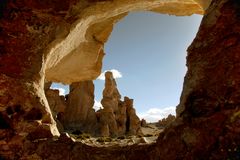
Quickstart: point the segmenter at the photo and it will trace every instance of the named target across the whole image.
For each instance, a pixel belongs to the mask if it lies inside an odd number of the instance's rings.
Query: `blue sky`
[[[184,76],[186,72],[186,50],[196,35],[202,16],[198,15],[179,17],[160,14],[149,12],[133,12],[116,24],[112,33],[108,41],[105,46],[105,54],[102,71],[114,69],[120,72],[122,77],[117,79],[118,88],[122,96],[122,97],[127,96],[134,99],[134,105],[139,116],[145,118],[149,121],[155,121],[160,118],[165,116],[169,113],[174,113],[175,107],[179,102],[180,96],[182,89]],[[95,85],[95,98],[97,101],[101,101],[104,82],[103,80],[98,79],[94,81]]]

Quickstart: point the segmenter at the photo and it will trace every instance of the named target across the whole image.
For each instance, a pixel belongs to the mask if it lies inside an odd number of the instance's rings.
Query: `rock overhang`
[[[240,145],[239,115],[240,93],[239,54],[240,50],[239,35],[239,28],[240,24],[239,17],[240,10],[238,1],[234,0],[214,0],[211,5],[207,10],[203,19],[196,37],[191,45],[188,49],[187,62],[188,70],[184,80],[183,90],[181,96],[178,115],[175,121],[160,134],[156,143],[152,145],[138,145],[122,147],[104,147],[98,148],[85,145],[79,142],[76,142],[66,135],[62,134],[59,138],[53,136],[57,130],[44,94],[42,85],[44,78],[44,66],[46,62],[47,53],[43,56],[42,52],[53,39],[52,34],[55,30],[55,26],[42,28],[46,23],[58,25],[63,18],[62,13],[51,11],[41,10],[37,13],[47,15],[44,17],[39,17],[34,12],[36,8],[31,6],[26,10],[23,6],[34,1],[23,1],[20,3],[16,1],[9,1],[7,12],[18,9],[18,13],[16,13],[10,17],[6,14],[1,20],[1,27],[1,33],[0,48],[1,52],[0,61],[1,62],[0,69],[1,73],[0,80],[0,118],[2,122],[0,148],[0,157],[4,159],[43,159],[47,157],[50,159],[83,159],[87,160],[100,159],[127,159],[131,160],[146,159],[152,160],[159,159],[207,159],[239,159]],[[26,29],[26,23],[33,27],[40,27],[34,33]],[[66,32],[60,36],[58,43],[69,34]],[[45,6],[55,8],[46,1],[41,1]],[[27,18],[35,16],[35,22]],[[85,0],[88,1],[101,1],[99,0]],[[39,2],[38,6],[43,6]],[[39,114],[34,114],[36,110]],[[97,37],[98,40],[102,38]]]
[[[81,10],[82,3],[77,4],[71,8],[67,17],[73,16],[78,17],[75,22],[69,22],[65,21],[59,24],[54,41],[48,45],[45,54],[45,63],[44,67],[45,71],[45,77],[48,81],[59,82],[70,84],[73,82],[96,79],[101,73],[102,61],[105,54],[104,51],[104,45],[110,35],[114,25],[116,23],[127,15],[130,11],[148,11],[179,16],[188,16],[194,14],[204,14],[204,10],[207,8],[211,1],[212,0],[154,0],[150,1],[146,0],[115,0],[111,1],[98,2],[85,8],[84,10]]]

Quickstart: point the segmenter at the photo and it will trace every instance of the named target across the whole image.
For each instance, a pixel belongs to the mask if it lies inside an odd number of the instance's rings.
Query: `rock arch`
[[[150,2],[145,0],[135,1],[129,1],[124,0],[120,1],[106,1],[88,6],[82,10],[78,10],[84,3],[79,3],[72,7],[72,11],[66,16],[71,17],[73,16],[80,17],[73,23],[66,22],[58,25],[60,33],[56,38],[49,46],[49,50],[46,51],[46,80],[52,81],[68,83],[96,78],[100,74],[102,59],[104,55],[104,44],[107,40],[112,30],[115,23],[128,14],[126,13],[133,11],[146,10],[165,14],[169,14],[183,16],[194,14],[202,14],[210,1],[191,1],[187,0],[181,1],[152,1]],[[63,73],[66,76],[62,76]]]
[[[79,1],[75,0],[63,1],[42,1],[8,1],[1,6],[0,33],[0,124],[0,156],[9,159],[23,158],[28,159],[39,159],[43,158],[56,159],[65,159],[69,156],[73,159],[94,159],[98,158],[105,159],[113,158],[118,159],[170,159],[190,159],[194,158],[205,159],[216,159],[239,158],[240,148],[240,136],[239,126],[240,111],[239,104],[240,96],[239,89],[240,85],[239,60],[240,45],[239,40],[239,21],[240,3],[234,0],[213,0],[204,17],[197,36],[188,50],[187,62],[188,70],[186,75],[180,104],[177,111],[178,119],[160,135],[156,144],[152,145],[117,148],[96,148],[77,143],[63,135],[57,139],[53,139],[52,135],[59,135],[43,91],[44,79],[52,81],[68,83],[81,80],[94,79],[99,74],[101,66],[101,60],[104,54],[103,45],[111,31],[114,23],[130,11],[137,10],[150,10],[158,12],[179,15],[189,15],[195,13],[203,14],[210,1],[196,0],[173,1],[169,0],[156,1],[136,0],[98,0]],[[81,70],[75,70],[74,65],[78,63]],[[61,75],[59,71],[70,76]],[[32,114],[37,116],[32,118]],[[76,61],[79,57],[80,62]]]

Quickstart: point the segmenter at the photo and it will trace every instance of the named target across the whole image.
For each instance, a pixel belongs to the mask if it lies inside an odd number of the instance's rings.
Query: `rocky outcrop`
[[[133,107],[133,99],[129,99],[128,97],[124,97],[124,101],[121,101],[121,96],[117,88],[117,85],[115,80],[113,77],[112,72],[106,72],[105,75],[105,87],[103,91],[103,98],[101,102],[103,107],[103,108],[100,112],[100,125],[101,131],[100,135],[105,136],[114,136],[127,134],[132,135],[136,135],[141,134],[141,124],[140,120],[137,116],[134,108]]]
[[[141,125],[142,127],[146,127],[147,125],[147,123],[145,119],[142,119],[141,121]]]
[[[161,127],[165,127],[172,123],[176,118],[174,115],[169,114],[168,117],[162,119],[158,121],[158,125]]]
[[[48,103],[50,107],[52,114],[54,118],[57,118],[57,115],[64,112],[66,108],[66,106],[65,97],[60,95],[59,94],[59,90],[55,89],[51,89],[49,88],[45,90],[45,94],[48,101]]]
[[[137,115],[136,116],[136,112],[134,108],[133,107],[133,99],[129,99],[128,97],[124,97],[124,103],[125,103],[127,110],[126,108],[127,117],[126,128],[127,126],[126,130],[127,134],[134,135],[138,135],[142,134],[141,129],[141,122]]]
[[[106,72],[105,75],[105,87],[103,91],[103,98],[101,101],[103,108],[100,112],[100,121],[101,135],[104,136],[109,136],[109,135],[113,136],[117,136],[118,134],[118,128],[116,120],[116,113],[118,109],[118,103],[120,100],[121,96],[118,91],[116,82],[114,78],[113,77],[112,72]],[[109,133],[106,132],[108,131]]]
[[[127,108],[126,104],[122,101],[119,101],[118,104],[118,110],[114,113],[116,113],[116,120],[118,128],[118,134],[121,135],[125,135],[127,130]]]
[[[63,120],[63,116],[66,108],[66,104],[65,97],[59,95],[59,90],[50,89],[50,87],[51,83],[48,84],[44,86],[48,86],[44,88],[46,89],[45,90],[45,94],[48,101],[49,106],[51,110],[52,115],[57,124],[57,127],[60,132],[63,132],[64,130],[62,124]]]
[[[85,81],[81,82],[77,82],[70,85],[70,91],[68,95],[67,102],[67,106],[64,113],[64,122],[63,122],[65,130],[79,130],[83,132],[88,132],[93,134],[96,129],[97,119],[95,112],[93,108],[94,102],[94,85],[92,81]]]
[[[115,79],[114,80],[112,72],[109,72],[109,71],[105,73],[105,87],[103,91],[103,99],[101,100],[101,104],[102,104],[104,108],[112,108],[113,112],[116,112],[118,109],[118,104],[121,98],[121,96],[117,88],[117,85]]]
[[[85,81],[72,83],[70,86],[70,93],[64,97],[65,96],[59,96],[59,91],[57,90],[50,89],[51,83],[45,83],[45,93],[54,118],[57,123],[58,128],[61,132],[84,133],[89,133],[94,136],[97,135],[108,137],[109,136],[115,137],[119,135],[137,135],[141,134],[141,129],[140,127],[141,123],[135,112],[135,110],[133,107],[133,100],[126,97],[121,102],[121,96],[117,88],[116,80],[113,77],[112,72],[106,72],[105,77],[105,87],[103,91],[103,98],[101,102],[104,107],[96,113],[93,108],[94,100],[94,85],[92,81]]]
[[[159,159],[239,159],[240,133],[239,128],[240,108],[239,110],[240,99],[239,54],[240,50],[239,37],[239,17],[240,9],[238,0],[213,0],[204,17],[196,37],[188,51],[187,63],[188,71],[185,77],[180,103],[177,109],[177,117],[173,124],[169,125],[159,136],[156,145],[137,145],[124,147],[98,148],[84,145],[79,142],[64,138],[54,139],[50,137],[58,134],[55,122],[44,94],[44,79],[51,81],[70,83],[82,80],[90,80],[96,78],[100,72],[103,47],[115,22],[121,18],[129,11],[144,10],[150,10],[155,12],[182,15],[187,15],[204,12],[202,5],[207,5],[206,0],[187,0],[165,1],[131,0],[107,1],[89,0],[85,1],[71,0],[47,1],[2,1],[0,8],[0,135],[0,159],[82,159],[86,160],[125,159],[133,160],[142,159],[154,160]]]
[[[79,1],[75,0],[76,2],[65,16],[64,20],[60,21],[56,27],[55,38],[53,42],[49,44],[49,48],[46,52],[46,79],[50,81],[68,83],[83,81],[97,78],[101,71],[102,61],[104,54],[103,45],[107,40],[113,28],[114,24],[126,16],[128,12],[145,10],[174,15],[190,15],[195,13],[199,14],[203,14],[204,10],[208,5],[211,0],[175,0],[177,1],[167,0],[163,1],[159,0],[147,1],[149,0],[121,0],[121,2],[113,0],[113,1],[108,0],[102,1],[95,0]],[[81,19],[77,18],[81,16]]]

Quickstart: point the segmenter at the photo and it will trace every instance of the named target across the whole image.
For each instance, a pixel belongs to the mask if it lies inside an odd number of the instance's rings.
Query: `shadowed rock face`
[[[59,132],[63,132],[64,130],[62,124],[63,120],[62,116],[65,111],[66,107],[65,97],[63,96],[59,96],[59,90],[55,90],[51,89],[50,88],[51,83],[47,84],[45,82],[45,95],[48,101],[49,106],[51,110],[52,115],[57,124],[57,129],[58,127]]]
[[[67,100],[67,106],[64,113],[64,122],[63,122],[65,130],[79,130],[85,132],[94,131],[95,126],[96,128],[97,118],[95,112],[93,108],[94,102],[94,85],[92,81],[82,81],[84,82],[80,82],[72,83],[70,86],[70,91]]]
[[[125,147],[97,148],[74,142],[70,139],[63,136],[57,139],[52,139],[52,135],[58,135],[55,122],[44,94],[44,79],[61,82],[70,83],[82,80],[91,80],[97,77],[100,72],[102,58],[104,54],[102,47],[110,33],[114,23],[124,16],[128,11],[137,10],[150,10],[162,13],[167,13],[181,15],[188,15],[194,13],[203,13],[201,6],[194,1],[164,1],[164,4],[159,1],[135,0],[103,1],[80,1],[74,0],[60,1],[13,1],[9,0],[2,4],[0,18],[0,63],[0,159],[82,159],[86,160],[99,159],[129,159],[133,160],[142,159],[156,160],[161,159],[239,159],[240,149],[240,111],[239,107],[240,101],[240,84],[239,61],[240,43],[239,39],[240,25],[239,19],[240,8],[239,0],[214,0],[206,12],[197,35],[188,50],[187,63],[188,71],[185,77],[184,85],[180,103],[177,109],[177,119],[160,134],[156,144],[143,146],[134,145]],[[207,5],[203,1],[197,0],[200,4]]]
[[[129,99],[128,97],[124,97],[124,101],[120,100],[121,96],[117,88],[117,85],[112,73],[110,72],[106,72],[105,77],[105,87],[103,91],[103,98],[101,102],[104,108],[96,112],[93,108],[94,102],[94,85],[92,81],[85,81],[72,83],[70,86],[70,91],[65,100],[65,96],[59,96],[59,91],[57,90],[50,89],[51,84],[45,83],[45,94],[48,100],[49,105],[54,119],[57,123],[57,128],[61,133],[66,132],[77,132],[88,133],[94,136],[102,136],[106,137],[108,136],[115,137],[119,135],[138,135],[142,134],[141,129],[141,123],[133,107],[133,99]]]
[[[105,136],[115,136],[128,134],[129,135],[139,135],[142,133],[141,130],[141,124],[140,120],[136,114],[135,110],[133,107],[133,99],[129,99],[128,97],[124,97],[124,101],[121,101],[121,96],[117,88],[117,85],[112,73],[113,72],[106,72],[105,75],[105,87],[103,91],[103,98],[101,101],[103,108],[103,109],[99,111],[100,123],[100,135]]]
[[[129,99],[128,97],[124,97],[124,103],[126,106],[126,110],[127,118],[126,127],[127,127],[126,129],[128,134],[133,135],[138,135],[142,134],[141,127],[141,122],[139,118],[136,114],[136,112],[134,108],[133,107],[133,99]]]
[[[170,116],[169,114],[167,118],[163,118],[163,119],[158,121],[158,125],[161,127],[165,127],[169,125],[173,122],[175,122],[173,121],[177,118],[175,116],[170,114]]]

